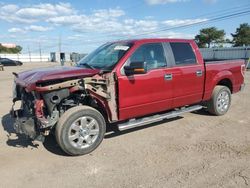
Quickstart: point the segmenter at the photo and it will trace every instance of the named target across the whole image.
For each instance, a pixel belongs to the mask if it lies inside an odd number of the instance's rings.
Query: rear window
[[[189,43],[170,43],[175,60],[176,65],[183,65],[196,64],[196,58],[192,48]]]

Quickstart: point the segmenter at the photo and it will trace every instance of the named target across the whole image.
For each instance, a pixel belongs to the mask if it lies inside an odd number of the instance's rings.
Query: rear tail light
[[[242,66],[241,64],[241,71],[243,78],[245,76],[246,66],[244,63]]]
[[[245,65],[241,65],[241,74],[244,76],[245,75],[246,67]]]

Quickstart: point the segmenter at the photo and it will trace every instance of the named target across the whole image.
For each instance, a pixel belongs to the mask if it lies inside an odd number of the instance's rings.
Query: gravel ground
[[[32,142],[23,137],[17,137],[12,128],[12,121],[8,114],[11,107],[12,84],[13,80],[12,71],[17,72],[31,68],[49,66],[54,65],[49,63],[43,64],[33,63],[35,64],[25,64],[21,67],[6,67],[4,72],[0,71],[0,150],[0,187],[117,187],[215,187],[250,187],[250,71],[246,76],[246,87],[244,91],[234,95],[231,109],[226,115],[219,117],[212,116],[203,111],[195,113],[189,113],[170,121],[166,121],[119,133],[113,128],[109,129],[102,144],[91,154],[78,157],[70,157],[65,155],[56,144],[54,138],[49,136],[44,143]]]

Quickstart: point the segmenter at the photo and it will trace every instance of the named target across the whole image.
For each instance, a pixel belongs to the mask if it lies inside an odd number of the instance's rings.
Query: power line
[[[236,12],[250,9],[249,3],[245,4],[243,4],[235,7],[231,7],[229,8],[216,11],[209,13],[204,14],[189,18],[186,20],[191,19],[198,19],[202,17],[203,16],[210,16],[209,19],[215,18],[216,17],[225,15],[227,13],[234,13]],[[100,37],[97,38],[100,39],[98,38],[102,39],[100,38],[107,37],[105,38],[114,37],[115,35],[119,35],[122,33],[120,32],[110,32],[109,34],[105,35],[103,35]],[[167,27],[163,27],[159,29],[165,28]],[[95,39],[97,39],[96,36]],[[117,38],[120,39],[120,37]],[[215,14],[218,13],[220,14]],[[150,31],[153,32],[155,31]],[[133,35],[128,35],[131,36]],[[232,11],[229,11],[230,10]]]
[[[230,14],[219,14],[221,15],[217,17],[213,16],[207,19],[208,20],[203,20],[198,22],[187,24],[181,24],[176,26],[170,27],[163,27],[159,29],[153,31],[141,33],[139,34],[126,36],[124,37],[120,37],[118,40],[126,39],[128,37],[135,37],[142,36],[146,35],[153,34],[165,31],[172,30],[187,28],[192,26],[196,26],[204,24],[212,23],[220,21],[234,18],[242,16],[247,15],[250,13],[249,7],[248,7],[243,8],[243,9],[235,11],[231,11]],[[95,44],[102,43],[107,40],[98,40],[100,41],[85,42],[87,44]],[[74,45],[81,44],[84,42],[78,42],[79,43],[74,43]],[[227,8],[226,10],[228,10]],[[247,8],[247,12],[246,10]],[[67,43],[66,44],[67,46]]]
[[[206,19],[208,20],[202,20],[194,23],[184,24],[180,24],[176,26],[168,27],[162,27],[156,30],[137,34],[135,35],[129,35],[122,37],[120,37],[116,40],[128,39],[126,38],[131,37],[133,38],[162,32],[172,30],[182,29],[190,27],[212,23],[224,20],[231,19],[242,16],[249,15],[250,11],[250,6],[249,2],[248,4],[238,6],[216,11],[209,13],[203,14],[203,16],[207,15],[211,15]],[[84,43],[89,45],[90,44],[96,44],[103,43],[108,41],[108,39],[103,40],[86,42],[88,41],[82,41],[75,43],[73,43],[73,45],[81,45]],[[62,43],[60,39],[58,45],[48,46],[42,49],[44,50],[58,47],[59,51],[61,51],[61,46],[64,45],[72,45],[72,43],[73,42],[67,43]],[[103,35],[99,38],[108,37],[114,37],[114,35],[119,34],[121,33],[119,32],[111,32],[107,35]],[[197,19],[202,17],[200,16],[195,16],[197,17],[189,18],[190,19]],[[37,50],[32,51],[28,50],[29,53],[37,52]]]
[[[230,14],[224,15],[219,17],[215,17],[207,20],[194,23],[188,24],[184,24],[172,27],[168,27],[159,29],[154,31],[142,33],[140,34],[129,36],[130,37],[136,37],[143,36],[151,34],[159,33],[164,31],[180,29],[186,28],[194,26],[196,26],[204,24],[212,23],[220,21],[234,18],[250,14],[250,10],[246,11],[243,11]],[[101,40],[97,41],[85,42],[85,44],[97,44],[107,42],[107,40]],[[48,49],[54,48],[58,45],[54,45],[52,46],[48,46],[48,47],[43,49],[43,50]],[[60,43],[60,45],[72,45],[72,43]],[[122,38],[119,39],[122,40],[127,39],[124,37]],[[29,53],[33,53],[35,51],[29,51]],[[78,43],[81,44],[83,44],[83,42]],[[73,44],[76,45],[78,44]]]
[[[142,34],[133,35],[133,37],[142,36],[150,34],[158,33],[164,31],[172,30],[177,29],[184,28],[188,27],[202,24],[207,23],[205,24],[210,23],[212,23],[218,21],[225,20],[231,18],[233,18],[241,16],[250,14],[250,10],[246,11],[244,11],[236,13],[231,14],[218,17],[206,20],[193,23],[189,24],[187,24],[171,27],[162,28],[158,30],[149,32],[141,33]]]
[[[195,24],[199,24],[201,22],[205,22],[208,20],[212,20],[216,18],[217,20],[217,17],[222,17],[228,14],[232,14],[237,13],[240,11],[250,10],[248,9],[250,9],[249,2],[248,4],[237,6],[239,7],[232,7],[227,9],[223,9],[223,10],[213,12],[201,15],[200,15],[186,19],[186,20],[197,19],[202,19],[202,18],[200,17],[207,15],[212,15],[208,17],[207,18],[207,20],[205,21],[206,20],[202,21],[193,23]],[[183,24],[181,24],[176,26],[170,27],[162,27],[154,31],[150,31],[150,32],[154,32],[162,29],[168,28],[175,29],[175,27],[178,27],[183,25]],[[143,34],[141,32],[140,34],[134,35],[127,35],[130,36],[135,36]],[[114,33],[110,35],[110,36],[114,36]],[[230,10],[234,10],[234,11],[228,11]],[[240,10],[237,10],[238,8]],[[218,13],[220,14],[215,14]],[[206,19],[206,18],[203,18],[204,19]],[[184,24],[184,26],[185,25],[187,24]],[[237,9],[235,10],[233,9]],[[145,33],[147,33],[146,31]],[[116,34],[118,34],[117,32]]]
[[[202,14],[195,17],[211,16],[209,15],[219,16],[223,13],[224,14],[228,12],[230,13],[229,10],[239,9],[244,8],[249,8],[250,3],[246,3],[248,4],[243,4],[236,6],[220,10],[218,10],[213,12]],[[192,18],[193,17],[189,18],[192,19]],[[218,13],[220,14],[217,14]]]
[[[157,30],[169,30],[183,28],[190,27],[188,26],[203,24],[216,22],[214,21],[218,20],[219,22],[219,19],[223,20],[223,17],[228,16],[229,13],[232,14],[231,16],[235,15],[233,14],[237,14],[241,11],[249,10],[250,9],[249,2],[248,4],[240,5],[236,7],[226,8],[228,9],[219,10],[214,12],[203,14],[204,15],[211,15],[210,17],[206,17],[209,19],[197,22],[190,24],[181,24],[176,26],[170,27],[162,27],[156,30],[143,33],[140,33],[132,36],[132,37],[150,34],[161,32]],[[113,37],[120,34],[120,32],[112,32],[107,35],[102,35],[102,37],[100,37],[100,39],[104,37],[110,38],[108,37]],[[107,41],[107,38],[106,40],[102,40],[94,42],[88,42],[84,41],[85,43],[90,44],[99,43],[105,41]],[[197,19],[201,17],[203,15],[198,15],[200,16],[192,17],[185,20],[193,19]],[[122,37],[118,37],[117,40],[121,40],[123,38],[131,37],[131,35],[129,35]],[[77,42],[79,43],[74,43],[74,45],[79,45],[83,43],[81,42]],[[97,39],[96,36],[95,39]],[[215,14],[218,13],[220,14]],[[236,18],[236,15],[235,16]]]

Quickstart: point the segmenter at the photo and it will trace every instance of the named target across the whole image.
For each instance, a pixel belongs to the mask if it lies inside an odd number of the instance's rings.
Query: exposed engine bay
[[[14,127],[18,133],[22,133],[27,135],[31,138],[43,141],[45,136],[47,136],[54,127],[62,114],[70,108],[81,105],[87,105],[92,107],[101,112],[108,122],[113,122],[118,120],[118,116],[116,96],[117,91],[116,90],[117,86],[115,80],[117,76],[113,73],[101,75],[96,75],[92,77],[67,79],[63,80],[55,80],[36,83],[36,87],[34,91],[29,92],[17,82],[14,86],[13,95],[13,107],[11,111],[12,116],[15,118],[15,123]],[[22,102],[18,110],[15,105],[17,101]],[[18,79],[18,75],[16,73],[16,80]]]

